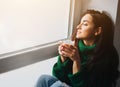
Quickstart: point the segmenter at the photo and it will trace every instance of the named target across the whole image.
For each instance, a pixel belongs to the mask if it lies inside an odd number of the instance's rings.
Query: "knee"
[[[47,87],[51,85],[58,80],[57,78],[49,75],[44,75],[40,76],[37,82],[37,86],[36,87]],[[45,86],[43,86],[43,85],[44,85]]]
[[[48,80],[49,76],[47,75],[41,75],[38,80],[38,83],[46,82]]]
[[[35,83],[35,87],[48,87],[46,83],[48,83],[46,81],[47,75],[43,75],[39,77],[36,84]]]

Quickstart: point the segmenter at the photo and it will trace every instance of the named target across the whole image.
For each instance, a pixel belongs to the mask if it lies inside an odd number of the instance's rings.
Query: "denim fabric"
[[[51,87],[71,87],[65,83],[64,83],[60,81],[57,81],[50,86]]]
[[[70,86],[62,82],[55,77],[54,76],[46,75],[41,75],[43,76],[39,76],[41,77],[39,78],[35,87],[70,87]]]

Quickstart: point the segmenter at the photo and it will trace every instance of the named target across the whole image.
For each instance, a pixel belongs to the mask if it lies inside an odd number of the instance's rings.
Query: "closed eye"
[[[83,25],[88,26],[88,24],[87,23],[83,23]]]

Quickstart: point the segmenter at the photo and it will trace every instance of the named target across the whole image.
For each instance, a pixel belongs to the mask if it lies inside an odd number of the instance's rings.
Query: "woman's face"
[[[77,31],[76,38],[78,39],[87,40],[91,39],[89,40],[94,39],[95,39],[95,29],[92,16],[89,14],[87,14],[83,16],[80,23],[77,27]]]

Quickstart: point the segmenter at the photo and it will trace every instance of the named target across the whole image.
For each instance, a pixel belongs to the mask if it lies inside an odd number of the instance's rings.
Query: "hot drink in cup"
[[[74,45],[74,41],[68,40],[64,41],[59,41],[60,45],[61,43],[64,44]]]

